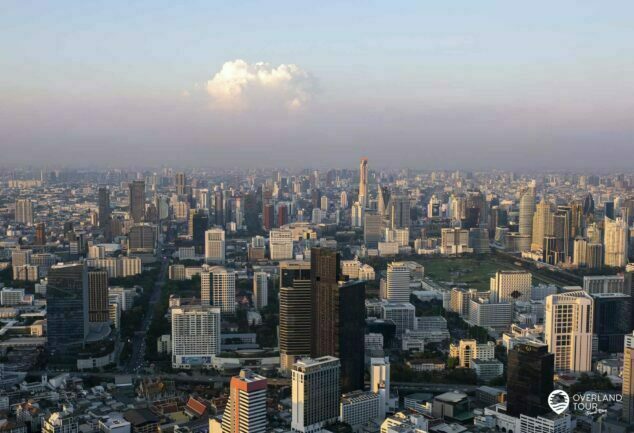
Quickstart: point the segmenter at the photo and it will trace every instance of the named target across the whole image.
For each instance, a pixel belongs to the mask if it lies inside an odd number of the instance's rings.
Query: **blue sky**
[[[550,164],[542,153],[556,146],[564,156],[577,148],[596,157],[590,163],[600,163],[607,150],[622,152],[632,144],[631,110],[634,106],[633,3],[629,1],[545,1],[523,2],[496,1],[294,2],[287,1],[199,2],[139,1],[135,2],[35,1],[4,1],[0,5],[0,112],[0,127],[7,132],[0,145],[9,151],[8,160],[22,161],[19,150],[28,145],[46,152],[62,149],[76,152],[80,161],[96,156],[110,163],[111,155],[98,153],[106,145],[155,150],[157,161],[180,161],[169,151],[175,140],[192,155],[191,163],[212,152],[224,163],[260,162],[236,158],[232,151],[237,146],[263,152],[272,148],[282,151],[302,150],[313,156],[332,146],[354,161],[360,152],[393,166],[400,163],[393,150],[403,153],[425,151],[418,164],[440,166],[452,156],[452,164],[490,166],[514,164],[514,151],[525,152],[524,159],[537,166]],[[237,112],[212,110],[205,85],[226,63],[241,58],[248,64],[296,65],[312,79],[309,94],[300,114],[277,110],[275,91],[248,91],[259,96]],[[475,151],[481,153],[481,161],[462,154]],[[563,165],[578,166],[587,162],[566,161]],[[404,166],[418,160],[403,156]],[[324,157],[324,165],[341,159]],[[248,135],[243,131],[245,122],[250,124]]]

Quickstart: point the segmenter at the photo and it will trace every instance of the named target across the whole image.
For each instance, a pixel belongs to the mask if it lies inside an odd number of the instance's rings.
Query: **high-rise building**
[[[37,245],[46,245],[46,227],[44,223],[41,222],[36,224],[35,231],[35,236],[34,243]]]
[[[260,271],[254,272],[253,279],[253,303],[256,309],[259,310],[268,305],[268,274],[265,272]]]
[[[364,222],[363,226],[364,230],[364,243],[367,248],[378,248],[378,243],[382,241],[383,225],[383,217],[376,212],[366,211],[364,217]]]
[[[509,414],[515,417],[526,415],[533,417],[548,413],[549,409],[548,398],[553,389],[554,367],[554,355],[548,351],[548,346],[537,341],[519,344],[509,351],[507,367],[507,410]]]
[[[388,265],[387,271],[386,292],[387,300],[391,302],[400,302],[409,303],[410,299],[410,269],[404,262],[393,262]]]
[[[157,238],[156,233],[157,229],[154,225],[147,223],[139,223],[131,227],[128,236],[128,255],[153,254],[156,252]]]
[[[104,270],[92,270],[88,272],[88,309],[89,322],[94,323],[101,323],[109,321],[108,283],[108,273]]]
[[[533,217],[536,208],[535,201],[535,187],[534,182],[531,182],[525,189],[520,192],[519,215],[519,234],[532,237],[533,227]]]
[[[389,207],[390,211],[389,216],[392,229],[403,228],[408,228],[410,225],[410,203],[409,198],[405,195],[396,195],[391,198]]]
[[[623,410],[623,421],[631,425],[634,424],[634,333],[625,336],[624,351],[623,374],[622,398]]]
[[[385,418],[386,411],[388,412],[390,404],[390,364],[389,357],[372,357],[370,360],[370,391],[379,395],[380,399],[379,414],[381,419]]]
[[[136,223],[140,223],[144,220],[145,212],[145,181],[139,180],[135,180],[130,183],[129,188],[129,211],[131,219]]]
[[[311,253],[312,313],[312,341],[311,354],[313,358],[325,356],[334,356],[340,359],[342,387],[343,392],[349,392],[363,388],[365,325],[365,283],[360,281],[340,283],[341,278],[339,253],[325,248],[312,248]]]
[[[271,230],[274,226],[274,208],[273,204],[268,203],[270,204],[264,204],[263,208],[262,219],[262,224],[264,229],[267,230]]]
[[[221,189],[217,189],[214,193],[214,210],[215,224],[218,226],[223,227],[225,223],[225,206],[224,193]]]
[[[279,342],[281,367],[283,371],[290,371],[291,367],[299,358],[311,356],[311,313],[312,309],[311,296],[310,262],[304,261],[287,261],[280,263],[279,324]]]
[[[490,278],[490,292],[492,300],[496,302],[529,301],[531,297],[532,281],[532,273],[525,271],[498,271],[495,276]]]
[[[221,329],[221,313],[220,308],[201,305],[175,307],[171,309],[171,331],[172,353],[172,368],[211,367],[213,356],[220,353]]]
[[[181,196],[186,194],[186,178],[185,173],[181,172],[179,172],[175,174],[175,179],[174,177],[175,182],[176,192],[177,195]]]
[[[292,367],[292,414],[291,429],[295,432],[311,433],[320,431],[325,424],[336,421],[339,415],[340,392],[340,364],[337,358],[330,356],[325,356],[316,359],[306,358],[300,360]]]
[[[209,218],[205,211],[199,210],[195,212],[192,211],[190,215],[192,231],[191,232],[193,244],[197,253],[199,254],[203,252],[205,247],[205,234],[208,229],[209,225]]]
[[[554,363],[556,371],[587,372],[591,370],[593,327],[593,298],[583,290],[561,294],[546,296],[544,337],[550,352],[554,354]]]
[[[83,264],[69,264],[65,265],[54,265],[49,271],[47,289],[47,348],[52,360],[61,364],[75,364],[77,351],[82,348],[89,330],[88,323],[88,279],[86,269]]]
[[[360,162],[359,179],[359,190],[358,201],[364,210],[367,206],[368,192],[367,193],[368,179],[368,158],[362,158]]]
[[[533,216],[532,223],[532,235],[531,250],[535,251],[543,249],[544,245],[544,236],[552,236],[551,230],[552,210],[550,204],[543,199],[536,207],[536,210]]]
[[[27,225],[33,225],[33,202],[29,199],[17,199],[15,206],[15,221]]]
[[[225,261],[225,231],[220,228],[213,228],[205,231],[205,261],[208,263],[218,263],[223,264]]]
[[[612,219],[606,217],[604,223],[604,265],[614,267],[624,267],[628,261],[628,227],[624,220],[620,218]]]
[[[293,234],[291,230],[283,229],[272,229],[269,234],[269,247],[271,260],[288,260],[293,259]]]
[[[623,293],[597,293],[592,295],[594,302],[594,332],[597,337],[599,351],[610,353],[619,353],[623,350],[624,336],[631,331],[632,299],[630,296]]]
[[[355,202],[351,208],[351,227],[362,227],[364,223],[364,217],[365,211],[362,206],[359,202]]]
[[[266,413],[266,401],[267,379],[248,370],[241,370],[240,374],[232,378],[230,384],[229,398],[222,419],[222,433],[265,433],[267,424]]]
[[[110,206],[110,192],[107,187],[100,187],[98,190],[98,205],[99,227],[100,229],[105,230],[109,228],[110,224],[111,211]]]
[[[221,309],[223,314],[231,314],[235,313],[235,273],[221,266],[214,266],[209,269],[209,272],[201,272],[201,304],[206,306],[210,304]]]

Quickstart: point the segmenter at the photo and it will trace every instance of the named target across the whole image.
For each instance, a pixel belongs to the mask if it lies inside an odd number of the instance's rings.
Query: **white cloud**
[[[294,64],[284,64],[274,67],[268,63],[260,62],[251,64],[241,59],[225,62],[220,70],[206,84],[207,93],[211,96],[213,106],[218,108],[239,110],[252,108],[283,109],[295,110],[304,107],[311,99],[315,90],[315,79],[307,72]]]

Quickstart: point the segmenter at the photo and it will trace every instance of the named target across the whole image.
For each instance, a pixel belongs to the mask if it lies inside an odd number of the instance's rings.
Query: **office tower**
[[[274,206],[271,204],[264,204],[263,209],[262,224],[264,229],[267,230],[271,230],[274,226]]]
[[[474,228],[467,230],[468,229],[452,228],[441,228],[441,238],[440,253],[444,255],[455,255],[473,251],[469,248],[469,237],[470,231]]]
[[[388,412],[390,404],[390,364],[389,357],[372,357],[370,360],[370,391],[379,395],[380,399],[379,416],[380,419],[386,418],[385,417],[386,412]]]
[[[37,223],[36,225],[35,236],[34,241],[35,245],[46,245],[46,228],[44,223]]]
[[[310,262],[298,261],[280,262],[279,322],[279,342],[281,367],[283,371],[289,371],[297,359],[309,356],[311,352],[311,313],[312,309],[311,296]]]
[[[222,190],[218,189],[219,190],[214,191],[214,211],[215,225],[223,227],[225,223],[225,213],[224,198],[224,194]]]
[[[208,228],[209,224],[209,219],[205,211],[199,210],[192,214],[191,220],[193,245],[197,254],[203,252],[205,247],[205,234]]]
[[[622,399],[623,409],[622,415],[623,421],[631,425],[634,424],[634,331],[632,334],[625,336],[624,352],[623,373]]]
[[[317,432],[326,424],[336,421],[339,415],[340,392],[340,363],[337,358],[330,356],[323,356],[315,359],[305,358],[298,361],[292,368],[292,416],[291,427],[292,431],[308,433]]]
[[[131,227],[128,236],[128,255],[143,254],[154,254],[156,250],[157,239],[156,236],[156,226],[146,223],[140,223]]]
[[[74,364],[78,350],[83,347],[88,331],[88,279],[86,269],[83,264],[69,264],[52,266],[48,273],[47,296],[47,346],[50,358],[54,362],[62,364]]]
[[[140,223],[144,220],[145,212],[145,182],[140,180],[131,182],[129,186],[129,211],[131,219],[136,223]]]
[[[325,195],[324,194],[321,198],[320,203],[320,208],[323,212],[327,212],[329,207],[329,201],[327,196]]]
[[[186,193],[186,178],[185,173],[181,172],[179,172],[175,174],[175,180],[176,194],[180,196],[185,195]]]
[[[259,310],[268,305],[268,273],[259,271],[261,272],[255,272],[253,276],[253,303],[256,309]]]
[[[266,377],[258,375],[249,370],[243,369],[238,376],[232,377],[230,384],[229,398],[222,419],[221,429],[222,433],[265,433],[267,424],[266,413],[266,401],[267,381]]]
[[[598,340],[598,348],[600,352],[615,353],[620,353],[623,348],[624,336],[631,331],[632,303],[632,298],[628,295],[621,293],[596,293],[591,295],[594,301],[594,332]]]
[[[390,201],[390,209],[389,216],[392,229],[403,228],[409,228],[410,224],[410,202],[408,197],[404,195],[398,195],[392,197]]]
[[[466,195],[465,216],[462,227],[468,229],[475,227],[479,227],[487,223],[487,208],[486,199],[480,190],[469,190]]]
[[[614,267],[624,267],[628,261],[628,226],[622,218],[612,219],[606,217],[604,221],[604,265]]]
[[[108,287],[108,273],[104,270],[92,270],[88,272],[88,312],[89,322],[94,323],[101,323],[109,321]]]
[[[178,306],[171,309],[171,331],[172,353],[172,368],[211,367],[213,356],[219,354],[221,349],[221,313],[220,308],[203,305]]]
[[[98,190],[98,203],[99,225],[99,229],[105,230],[109,228],[110,224],[111,209],[110,208],[110,192],[107,187],[100,187]]]
[[[374,249],[378,247],[378,243],[382,240],[383,226],[383,219],[377,212],[366,211],[365,213],[363,226],[364,230],[364,243],[367,248],[372,248]]]
[[[368,177],[368,158],[362,158],[360,162],[359,181],[359,188],[358,201],[364,210],[367,206],[367,201],[368,197],[367,193]]]
[[[213,228],[205,231],[205,259],[206,263],[218,263],[223,264],[225,261],[225,231],[220,228]]]
[[[386,215],[388,211],[388,205],[390,201],[390,192],[388,187],[379,185],[377,195],[377,213],[382,217]]]
[[[549,409],[548,398],[553,389],[554,367],[554,355],[548,351],[547,345],[536,341],[516,345],[508,354],[507,373],[507,412],[514,417],[525,415],[533,417],[548,413]]]
[[[311,354],[312,358],[324,356],[334,356],[340,359],[341,367],[342,391],[346,392],[363,389],[365,325],[365,286],[364,282],[357,281],[340,284],[340,258],[337,252],[322,248],[312,248],[311,253],[312,313],[312,343]]]
[[[346,209],[348,206],[348,196],[346,191],[342,191],[340,195],[340,206],[342,209]]]
[[[387,271],[386,294],[387,301],[396,302],[409,303],[410,299],[410,271],[408,266],[402,262],[393,262],[388,265]]]
[[[600,243],[588,243],[586,251],[586,267],[589,269],[599,269],[603,267],[603,245]]]
[[[544,337],[550,352],[554,354],[555,370],[560,371],[587,372],[591,370],[593,326],[593,298],[583,290],[561,294],[546,296]]]
[[[430,199],[427,205],[427,217],[430,219],[436,219],[441,217],[441,203],[437,196],[433,194]]]
[[[531,299],[532,279],[532,273],[525,271],[497,271],[495,277],[490,278],[490,292],[492,300],[496,302],[529,301]]]
[[[587,263],[588,240],[582,237],[579,237],[574,240],[573,245],[573,264],[577,267],[586,267]]]
[[[274,229],[269,232],[269,247],[271,260],[286,260],[293,259],[293,235],[291,230],[285,229]]]
[[[527,187],[520,192],[519,215],[519,225],[518,229],[520,234],[532,237],[533,216],[536,210],[535,201],[535,185],[532,181]]]
[[[201,305],[211,305],[220,308],[223,314],[231,314],[235,313],[235,273],[220,266],[215,266],[210,269],[210,272],[201,272]]]
[[[359,202],[355,202],[351,209],[351,223],[352,227],[362,227],[364,222],[364,214],[365,212],[362,206]]]
[[[288,206],[284,204],[280,204],[277,209],[277,227],[281,227],[287,224],[288,224],[289,220],[288,211]]]
[[[17,199],[15,206],[15,221],[27,225],[33,225],[33,204],[31,200],[27,199]]]
[[[548,203],[544,199],[536,206],[536,210],[533,216],[532,223],[532,235],[531,250],[535,251],[543,249],[544,245],[544,237],[552,235],[551,230],[551,223],[553,214],[550,203]]]

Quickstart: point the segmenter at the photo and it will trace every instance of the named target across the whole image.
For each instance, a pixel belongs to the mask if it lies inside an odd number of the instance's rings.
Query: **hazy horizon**
[[[372,167],[433,169],[568,170],[631,170],[634,144],[634,63],[630,47],[634,32],[630,24],[634,4],[620,0],[607,5],[569,1],[516,4],[499,1],[452,4],[412,1],[389,3],[350,2],[307,6],[295,2],[223,4],[138,1],[133,6],[123,2],[93,3],[66,1],[51,3],[4,1],[0,21],[2,46],[0,86],[0,164],[108,167],[116,166],[275,167],[356,168],[360,156],[369,157]]]

